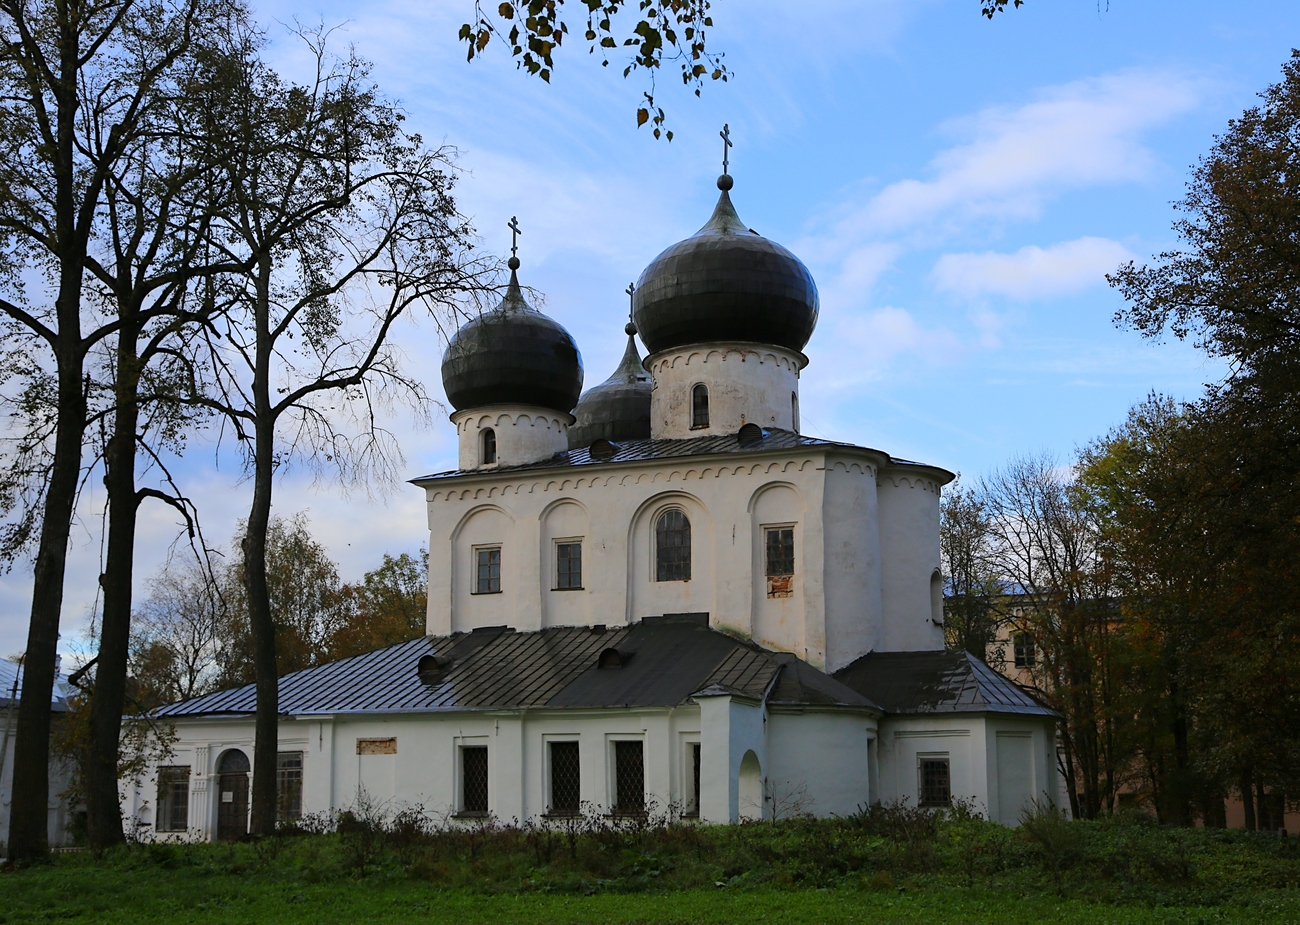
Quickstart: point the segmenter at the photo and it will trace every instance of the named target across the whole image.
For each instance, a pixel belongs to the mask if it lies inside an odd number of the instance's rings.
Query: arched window
[[[707,386],[701,383],[694,386],[692,392],[692,409],[691,424],[692,428],[700,428],[709,426],[709,399]]]
[[[792,392],[791,398],[792,408],[792,430],[798,433],[800,428],[799,409],[798,397],[797,393]]]
[[[690,523],[684,512],[678,509],[670,509],[661,514],[656,523],[656,581],[688,581],[691,577],[691,538]]]
[[[481,434],[481,465],[488,465],[495,464],[497,460],[497,452],[496,439],[494,430],[490,428],[485,428]]]

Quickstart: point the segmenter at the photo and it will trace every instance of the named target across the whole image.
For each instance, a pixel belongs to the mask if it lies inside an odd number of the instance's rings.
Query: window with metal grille
[[[154,830],[162,832],[184,832],[187,828],[190,773],[190,766],[173,766],[158,768],[158,785],[157,816]]]
[[[292,752],[278,752],[277,757],[277,822],[284,823],[300,819],[302,811],[303,755],[300,750]]]
[[[766,576],[773,577],[794,575],[794,531],[792,527],[777,527],[766,529]]]
[[[709,399],[707,386],[703,384],[696,384],[692,390],[692,411],[691,424],[692,428],[708,427],[709,423]]]
[[[575,741],[550,743],[550,786],[551,790],[549,812],[558,815],[567,815],[578,814],[580,807],[580,780],[579,743]]]
[[[692,772],[692,787],[687,803],[685,815],[700,816],[700,787],[702,751],[700,743],[690,743],[688,747],[690,752],[690,757]]]
[[[559,590],[582,589],[582,546],[580,542],[564,542],[556,544],[556,579],[555,588]]]
[[[480,548],[476,550],[476,568],[475,593],[479,594],[490,593],[497,593],[501,591],[501,550],[499,546],[494,548]]]
[[[495,433],[493,429],[487,428],[481,433],[481,464],[486,465],[495,464],[497,460],[497,450]]]
[[[645,807],[644,794],[644,773],[643,742],[639,741],[618,741],[614,742],[615,774],[615,799],[614,812],[618,814],[638,814],[644,812]]]
[[[661,513],[656,523],[656,581],[685,581],[691,579],[691,533],[689,520],[681,510],[671,509]]]
[[[949,765],[949,758],[919,758],[920,796],[919,805],[923,807],[947,807],[951,805],[951,795]]]
[[[486,813],[488,809],[488,748],[484,746],[463,746],[461,750],[462,794],[461,812],[466,813]]]
[[[1036,663],[1036,651],[1032,637],[1026,633],[1018,633],[1013,637],[1014,663],[1016,668],[1034,668]]]

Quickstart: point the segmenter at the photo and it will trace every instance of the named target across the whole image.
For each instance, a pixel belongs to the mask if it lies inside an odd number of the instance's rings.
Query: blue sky
[[[500,47],[468,64],[455,31],[473,12],[472,0],[305,3],[301,0],[267,0],[256,5],[280,70],[292,77],[307,61],[281,24],[295,20],[341,26],[334,38],[375,62],[375,81],[405,107],[411,129],[459,149],[461,205],[494,253],[509,247],[508,217],[520,217],[521,279],[546,295],[542,308],[573,331],[584,356],[588,387],[605,379],[622,355],[627,285],[659,251],[702,225],[715,199],[722,122],[731,126],[735,206],[748,225],[793,249],[810,266],[822,294],[822,313],[802,383],[802,423],[808,433],[860,443],[978,477],[1018,453],[1048,451],[1061,457],[1120,422],[1129,406],[1153,390],[1189,399],[1223,370],[1181,343],[1147,343],[1111,322],[1121,303],[1102,278],[1122,260],[1146,258],[1174,244],[1169,227],[1190,166],[1279,70],[1300,37],[1300,4],[1288,1],[1035,0],[991,23],[979,16],[977,0],[720,0],[710,41],[735,74],[695,99],[665,74],[659,92],[677,138],[657,143],[633,119],[644,82],[598,66],[577,42],[561,54],[550,86],[519,73]],[[299,470],[277,487],[277,513],[305,511],[349,579],[376,565],[383,552],[414,551],[427,541],[421,492],[407,485],[385,494],[319,485]],[[182,467],[183,479],[202,504],[207,534],[225,543],[250,500],[237,465],[198,441]],[[96,515],[103,501],[90,487],[74,542],[64,618],[65,651],[80,632],[92,604],[100,550]],[[437,410],[431,427],[395,419],[409,475],[455,467],[454,430]],[[0,652],[19,651],[25,639],[30,573],[19,568],[0,581]],[[145,510],[138,550],[140,592],[177,535],[173,516],[159,505]],[[443,346],[429,324],[400,332],[411,370],[441,398],[438,368]]]

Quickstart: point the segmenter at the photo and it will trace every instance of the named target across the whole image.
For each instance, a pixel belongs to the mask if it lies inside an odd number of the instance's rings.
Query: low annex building
[[[938,497],[951,472],[860,446],[807,437],[799,433],[799,384],[820,306],[813,277],[793,253],[744,226],[731,203],[732,177],[723,173],[717,209],[700,231],[657,256],[635,285],[626,354],[611,379],[582,394],[582,360],[571,334],[525,302],[512,255],[510,285],[500,306],[464,324],[448,346],[441,371],[459,441],[459,467],[413,480],[425,493],[430,527],[427,637],[287,676],[280,681],[279,767],[282,816],[347,808],[362,796],[380,806],[416,805],[454,817],[528,820],[587,811],[640,814],[652,808],[719,823],[797,814],[842,815],[881,799],[938,807],[965,798],[992,818],[1014,825],[1029,800],[1058,798],[1054,714],[971,655],[944,651]],[[162,708],[180,736],[171,763],[126,793],[128,813],[167,837],[209,839],[241,836],[247,828],[255,692],[251,685]]]

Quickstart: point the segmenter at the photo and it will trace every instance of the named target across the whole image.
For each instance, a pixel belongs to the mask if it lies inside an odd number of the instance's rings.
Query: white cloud
[[[938,289],[968,296],[991,294],[1020,299],[1045,298],[1073,293],[1102,282],[1105,274],[1133,256],[1130,251],[1117,241],[1096,237],[1084,237],[1046,247],[1026,246],[1013,253],[982,252],[945,254],[938,261],[932,274]]]
[[[943,365],[957,361],[967,349],[953,332],[942,326],[931,328],[924,327],[906,310],[891,305],[864,313],[835,313],[825,333],[820,330],[808,348],[811,364],[817,368],[817,386],[832,392],[883,379],[901,358],[931,366]]]

